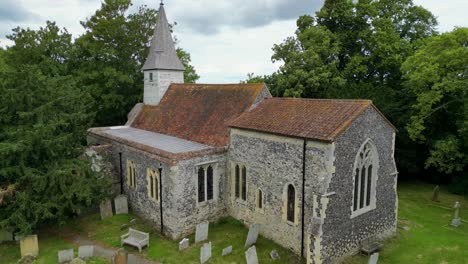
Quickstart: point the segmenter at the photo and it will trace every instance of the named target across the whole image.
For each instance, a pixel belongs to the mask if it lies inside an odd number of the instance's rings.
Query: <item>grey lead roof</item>
[[[124,126],[122,127],[112,127],[105,131],[105,133],[110,135],[134,142],[164,151],[176,154],[181,153],[210,149],[211,147],[203,144],[174,137],[162,134],[138,129],[131,127]]]
[[[150,50],[148,56],[142,70],[153,70],[157,69],[166,70],[177,70],[184,71],[185,68],[179,59],[177,55],[173,39],[172,38],[169,27],[163,4],[161,4],[158,13],[157,18],[158,18],[151,44]]]

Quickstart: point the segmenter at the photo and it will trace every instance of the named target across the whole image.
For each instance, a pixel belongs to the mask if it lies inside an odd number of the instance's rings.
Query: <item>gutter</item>
[[[301,213],[302,217],[301,222],[302,226],[301,227],[301,259],[305,258],[304,257],[304,239],[305,219],[305,191],[306,171],[306,149],[307,139],[303,138],[303,146],[302,167],[302,209]]]

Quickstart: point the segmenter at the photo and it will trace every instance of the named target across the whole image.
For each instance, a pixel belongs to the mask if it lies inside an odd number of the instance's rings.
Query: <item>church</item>
[[[128,122],[123,126],[91,128],[88,132],[89,145],[105,145],[109,147],[120,191],[127,196],[133,212],[173,239],[179,239],[195,230],[196,225],[205,221],[213,222],[230,215],[248,225],[255,223],[261,224],[260,234],[307,258],[307,263],[335,263],[347,256],[357,253],[365,240],[373,239],[382,240],[396,233],[398,199],[396,190],[398,174],[394,158],[396,129],[369,100],[332,100],[281,98],[273,98],[265,84],[184,84],[184,67],[177,56],[164,8],[161,4],[149,54],[143,67],[144,77],[144,102],[136,105],[128,115]]]

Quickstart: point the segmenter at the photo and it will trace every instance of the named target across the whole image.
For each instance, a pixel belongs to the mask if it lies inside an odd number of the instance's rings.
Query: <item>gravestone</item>
[[[73,260],[74,258],[74,250],[72,249],[68,249],[66,250],[62,250],[58,252],[58,262],[61,263],[69,262]]]
[[[80,246],[78,250],[78,254],[79,258],[84,259],[90,258],[94,256],[94,246],[90,245],[86,245],[88,246]]]
[[[20,245],[21,257],[23,257],[27,255],[31,255],[37,257],[37,256],[39,252],[38,239],[37,235],[31,235],[29,236],[23,237],[20,241]]]
[[[372,254],[369,259],[368,264],[377,264],[379,256],[379,253],[377,252],[373,254]]]
[[[114,264],[127,264],[128,262],[128,253],[122,248],[121,248],[112,256],[112,260],[111,263]]]
[[[245,253],[246,259],[247,264],[258,264],[258,258],[255,246],[251,246]]]
[[[201,264],[205,263],[207,261],[211,258],[211,242],[207,243],[206,243],[201,247],[200,254],[200,260]]]
[[[125,195],[118,195],[114,200],[116,214],[128,214],[128,203],[127,196]]]
[[[224,248],[222,252],[222,256],[224,256],[228,255],[232,253],[233,247],[231,246]]]
[[[5,230],[0,230],[0,243],[6,241],[13,241],[13,235],[12,233]]]
[[[432,201],[439,202],[439,189],[440,189],[439,185],[436,185],[434,189],[433,190]]]
[[[182,239],[179,243],[179,251],[182,251],[188,248],[189,246],[189,239],[187,238]]]
[[[256,243],[258,237],[260,226],[260,225],[255,223],[250,226],[247,238],[245,243],[245,247],[247,248]]]
[[[113,215],[112,208],[112,204],[110,200],[108,199],[104,200],[106,201],[101,202],[100,207],[100,212],[101,218],[102,220],[106,218],[114,216]]]
[[[454,227],[459,227],[461,223],[461,220],[459,216],[460,203],[457,201],[454,206],[454,216],[451,225]]]
[[[205,222],[198,224],[196,227],[195,243],[197,243],[208,239],[209,223],[210,222]]]
[[[280,259],[280,257],[277,251],[276,250],[272,250],[270,253],[270,257],[274,260],[276,260]]]

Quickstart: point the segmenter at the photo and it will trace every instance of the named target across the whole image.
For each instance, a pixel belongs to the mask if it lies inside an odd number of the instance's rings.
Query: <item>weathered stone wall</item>
[[[151,105],[158,105],[160,101],[166,92],[171,83],[184,83],[183,71],[165,70],[154,70],[150,71],[144,71],[144,104]],[[150,81],[150,73],[154,74],[153,75],[153,81]]]
[[[301,245],[302,173],[303,139],[292,138],[263,133],[231,129],[231,143],[229,151],[228,171],[230,187],[227,194],[229,214],[247,224],[257,223],[261,224],[260,233],[264,236],[273,240],[299,254],[301,250]],[[312,193],[321,188],[320,181],[325,181],[331,175],[327,161],[330,156],[330,144],[307,142],[306,152],[305,219],[311,219]],[[235,198],[233,185],[234,167],[236,163],[247,166],[247,202]],[[296,222],[292,223],[285,220],[285,190],[289,183],[294,185],[296,193]],[[255,202],[256,192],[260,188],[264,194],[264,210],[258,210]],[[306,221],[305,228],[309,225]]]
[[[322,262],[317,261],[313,263],[335,263],[341,260],[344,256],[358,252],[361,241],[369,237],[385,238],[393,234],[396,229],[397,205],[396,182],[397,176],[394,158],[394,131],[378,112],[370,107],[335,141],[335,173],[332,178],[327,191],[330,195],[326,197],[319,197],[316,209],[320,208],[325,216],[319,246]],[[377,150],[379,159],[378,175],[376,187],[376,208],[351,219],[353,199],[354,163],[360,147],[368,139],[372,140]],[[313,256],[320,254],[316,251],[311,252]],[[317,237],[311,236],[312,241]]]

